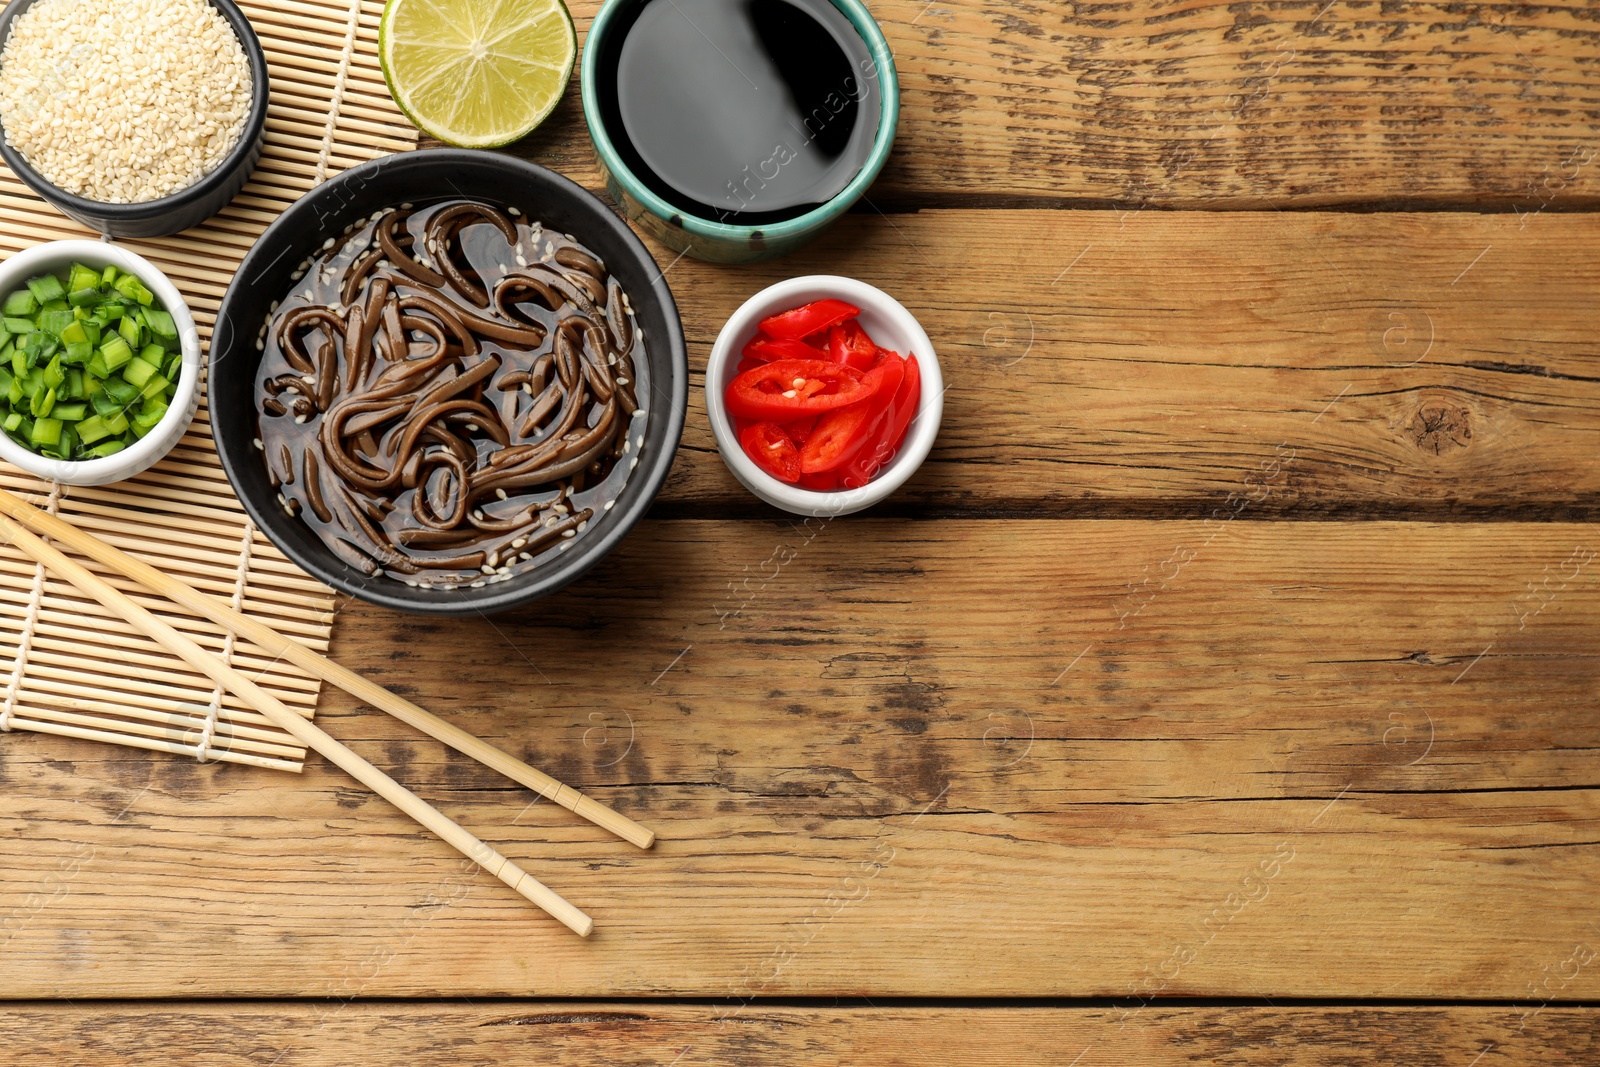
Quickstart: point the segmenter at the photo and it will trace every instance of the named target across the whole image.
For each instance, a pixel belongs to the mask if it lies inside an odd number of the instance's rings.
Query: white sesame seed
[[[606,502],[604,506],[603,510],[609,511],[614,507],[616,502],[615,500],[611,500]]]
[[[263,441],[259,438],[253,438],[252,443],[254,448],[259,451],[264,451],[264,446]]]
[[[488,574],[493,574],[495,570],[493,566],[486,564],[480,568],[483,573]]]
[[[519,538],[513,541],[510,546],[512,550],[519,550],[526,546],[528,538]]]
[[[496,495],[500,500],[504,500],[508,499],[508,493],[502,488],[496,490]]]
[[[54,186],[103,203],[140,203],[167,196],[196,183],[225,160],[241,137],[255,92],[249,66],[239,39],[217,9],[201,0],[39,0],[14,20],[0,60],[0,116],[8,139]]]

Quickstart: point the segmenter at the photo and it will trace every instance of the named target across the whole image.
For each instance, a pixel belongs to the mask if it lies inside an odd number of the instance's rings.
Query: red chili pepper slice
[[[783,427],[798,448],[803,448],[805,443],[813,433],[819,417],[814,415],[800,420],[782,425]]]
[[[741,373],[730,384],[726,393],[727,411],[735,417],[782,423],[842,408],[872,396],[878,384],[868,382],[862,373],[848,367],[812,360],[779,360]]]
[[[840,300],[830,298],[816,301],[764,319],[759,326],[761,332],[774,339],[800,340],[824,330],[835,324],[859,316],[859,308]]]
[[[795,443],[782,427],[770,422],[759,422],[745,428],[740,435],[740,443],[746,453],[764,472],[786,483],[793,484],[799,481],[801,474],[799,456]]]
[[[829,328],[829,356],[833,362],[842,364],[864,371],[871,369],[880,351],[856,320],[852,319]]]
[[[834,491],[840,488],[838,471],[828,471],[816,474],[801,474],[798,484],[802,488],[814,491]]]
[[[770,362],[782,359],[800,359],[827,362],[841,362],[830,357],[829,353],[820,348],[798,340],[776,339],[758,336],[744,346],[740,353],[744,358]]]
[[[869,429],[893,400],[902,382],[905,364],[899,360],[890,360],[866,373],[865,380],[871,383],[873,394],[869,399],[822,415],[800,454],[801,471],[808,474],[836,470],[857,454],[866,443]]]
[[[897,455],[910,424],[921,403],[920,368],[914,356],[905,357],[904,373],[895,397],[880,419],[867,433],[868,442],[840,470],[841,485],[846,488],[858,488],[867,484]]]

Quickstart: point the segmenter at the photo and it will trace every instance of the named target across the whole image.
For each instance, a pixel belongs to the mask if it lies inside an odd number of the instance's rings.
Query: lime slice
[[[550,114],[564,93],[578,49],[572,20],[562,0],[388,0],[380,24],[379,51],[383,73],[393,98],[408,118],[425,133],[452,145],[475,148],[499,147],[525,137]]]

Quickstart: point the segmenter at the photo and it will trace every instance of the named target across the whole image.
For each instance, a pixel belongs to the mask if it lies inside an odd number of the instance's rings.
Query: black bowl
[[[63,214],[110,237],[144,238],[166,236],[191,228],[214,216],[234,198],[247,183],[262,154],[271,84],[264,52],[245,14],[230,0],[208,0],[226,18],[241,43],[250,65],[254,90],[252,104],[238,143],[216,169],[193,185],[170,196],[137,204],[111,204],[83,198],[52,185],[7,142],[0,128],[0,154],[14,173],[28,186]],[[12,21],[37,0],[12,0],[0,13],[0,45],[9,38]]]
[[[508,610],[553,593],[583,574],[614,548],[646,512],[670,470],[684,424],[688,384],[687,353],[675,301],[656,262],[627,225],[596,197],[553,171],[507,155],[469,150],[431,149],[381,158],[346,172],[303,197],[268,228],[243,261],[221,304],[209,356],[209,414],[221,461],[245,509],[273,543],[304,570],[333,587],[371,604],[412,612],[462,616]],[[338,558],[306,524],[284,512],[253,442],[258,430],[255,379],[261,356],[255,342],[273,304],[293,289],[292,275],[330,239],[382,208],[451,197],[477,198],[518,207],[531,219],[559,232],[569,233],[598,254],[626,291],[645,338],[652,395],[640,398],[648,413],[640,462],[611,510],[600,513],[568,551],[511,580],[478,588],[416,589],[385,575],[369,576]]]

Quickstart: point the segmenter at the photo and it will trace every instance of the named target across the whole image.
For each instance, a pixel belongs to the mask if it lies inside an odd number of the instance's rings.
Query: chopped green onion
[[[87,289],[98,291],[102,284],[101,272],[80,263],[75,263],[71,268],[67,284],[68,291],[77,291]]]
[[[54,445],[60,442],[62,423],[59,419],[42,417],[35,420],[30,437],[31,443],[36,446]]]
[[[177,340],[178,335],[175,323],[171,315],[165,311],[153,310],[146,310],[144,314],[146,322],[152,334],[161,339],[171,341]]]
[[[4,316],[17,318],[30,317],[38,311],[39,303],[29,289],[22,289],[14,292],[9,295],[0,311]]]
[[[121,451],[153,431],[168,414],[183,367],[176,322],[140,278],[109,265],[102,270],[76,262],[56,273],[35,277],[0,301],[0,428],[15,441],[43,455],[74,460],[101,458]]]
[[[37,301],[42,305],[55,300],[64,299],[67,294],[61,280],[53,275],[45,275],[27,280],[27,287]]]

